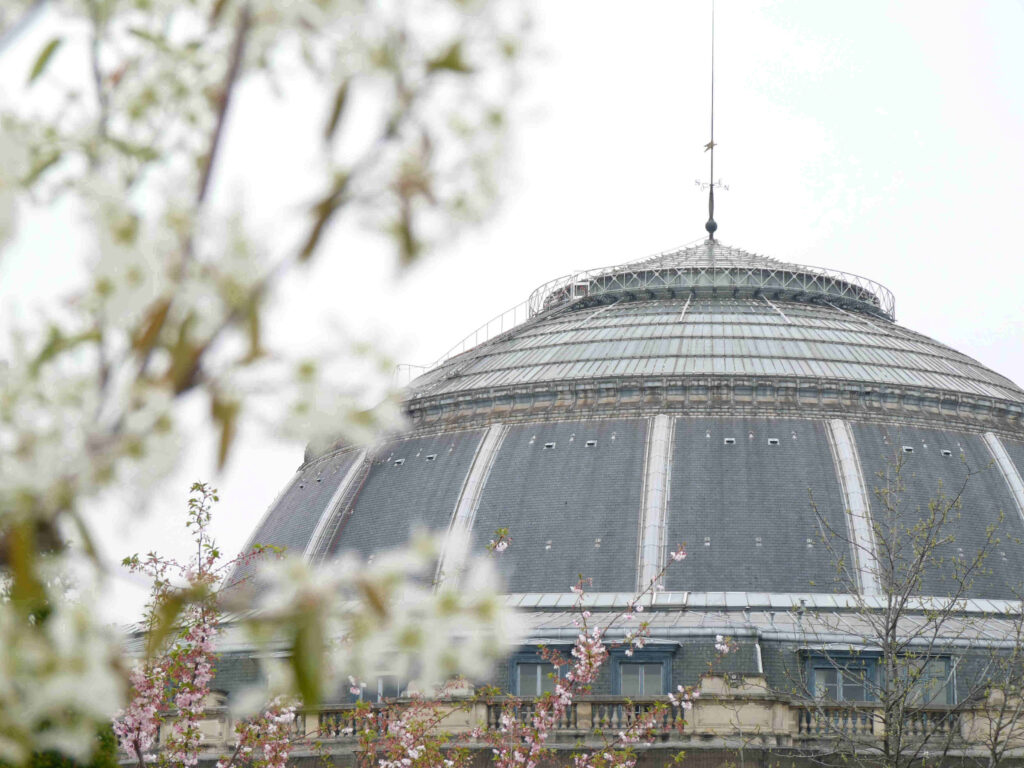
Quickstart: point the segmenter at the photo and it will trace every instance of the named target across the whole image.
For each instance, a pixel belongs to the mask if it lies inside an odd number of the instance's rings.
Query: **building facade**
[[[366,558],[404,543],[414,529],[466,533],[470,550],[483,550],[499,528],[508,529],[512,545],[499,559],[510,601],[529,617],[530,641],[497,670],[493,682],[512,696],[532,697],[554,684],[539,646],[568,647],[576,636],[573,585],[585,578],[587,607],[597,615],[622,611],[642,592],[651,641],[631,655],[614,648],[604,675],[566,727],[567,741],[633,717],[639,705],[688,684],[706,691],[685,728],[665,738],[690,750],[862,751],[883,737],[880,710],[898,688],[908,744],[914,734],[961,756],[985,753],[987,714],[999,700],[990,681],[1017,674],[999,664],[1018,646],[1024,578],[1024,390],[975,360],[896,323],[894,297],[882,285],[854,275],[789,264],[709,240],[613,268],[577,273],[544,285],[530,297],[528,319],[442,361],[411,384],[406,404],[411,430],[371,450],[340,446],[306,459],[253,534],[252,543],[275,544],[319,562],[351,549]],[[247,673],[243,656],[224,658],[218,684],[227,692]],[[369,698],[399,696],[406,682],[383,675],[370,685]],[[458,580],[465,553],[446,549],[437,578]],[[712,649],[717,634],[732,638],[734,651],[720,658]],[[670,553],[685,544],[687,558],[665,569]],[[322,717],[345,720],[343,706]]]

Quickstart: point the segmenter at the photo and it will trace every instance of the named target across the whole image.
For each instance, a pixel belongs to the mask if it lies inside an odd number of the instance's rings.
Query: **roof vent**
[[[811,538],[806,538],[806,548],[809,549],[813,549],[813,543]]]
[[[736,441],[735,438],[724,438],[724,444],[727,445],[734,445]]]
[[[952,451],[947,449],[943,449],[940,454],[944,457],[952,457]]]
[[[545,544],[545,550],[551,550],[552,546],[552,540],[547,540]]]
[[[543,447],[543,449],[547,450],[549,449],[553,449],[557,446],[555,442],[546,442]]]
[[[600,548],[601,546],[601,538],[596,538],[595,541],[595,548]]]
[[[906,445],[902,446],[902,452],[906,454],[911,454],[914,450],[913,446],[909,446]]]
[[[426,461],[432,461],[436,460],[437,456],[437,454],[430,454],[425,457]]]
[[[585,447],[590,448],[596,447],[598,441],[594,440],[587,440],[585,444]]]
[[[781,443],[780,442],[778,438],[769,438],[768,441],[768,445],[773,446],[777,446]]]
[[[705,547],[709,547],[711,546],[711,542],[710,537],[705,537],[704,540],[704,545]]]
[[[393,463],[395,467],[401,466],[403,465],[405,460],[404,458],[399,458],[401,459],[395,459]]]
[[[755,546],[758,547],[762,547],[762,537],[760,536],[756,536],[755,539]]]

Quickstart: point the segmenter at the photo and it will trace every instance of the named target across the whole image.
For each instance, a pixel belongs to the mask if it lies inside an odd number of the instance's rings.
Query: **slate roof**
[[[920,334],[880,318],[835,307],[763,298],[720,298],[692,299],[680,298],[627,302],[538,317],[519,328],[452,359],[413,382],[413,398],[556,381],[602,378],[719,375],[825,379],[889,386],[912,387],[1024,402],[1024,392],[1014,383],[967,356]]]
[[[331,553],[349,550],[366,557],[403,544],[415,528],[448,531],[462,502],[472,510],[471,547],[480,552],[498,528],[509,528],[514,543],[499,561],[510,594],[564,596],[581,571],[604,596],[632,591],[657,548],[688,544],[689,558],[665,578],[666,591],[706,596],[707,606],[731,605],[729,594],[836,594],[849,587],[836,579],[837,545],[860,537],[848,511],[852,497],[863,498],[869,513],[881,513],[872,490],[891,453],[905,444],[914,448],[905,479],[904,505],[911,517],[922,513],[938,488],[955,489],[969,466],[975,472],[950,525],[957,540],[942,553],[951,562],[986,548],[986,532],[999,527],[1000,542],[965,596],[980,599],[1012,599],[1024,570],[1024,500],[1011,486],[1011,475],[1024,476],[1024,445],[1017,422],[946,423],[943,412],[915,413],[912,420],[882,409],[868,417],[853,412],[849,454],[842,460],[830,420],[849,415],[742,409],[721,397],[713,411],[689,411],[683,406],[648,411],[674,419],[670,439],[650,428],[649,412],[629,411],[616,400],[597,415],[561,406],[554,399],[525,414],[479,406],[471,430],[455,416],[439,418],[377,448],[364,480],[342,488],[353,455],[345,452],[307,463],[254,536],[257,542],[303,549],[325,515],[340,522]],[[721,378],[852,383],[863,389],[905,388],[1015,404],[1024,404],[1024,389],[965,355],[893,322],[893,297],[881,286],[858,276],[790,264],[707,241],[618,267],[572,275],[545,285],[535,296],[538,311],[528,321],[449,360],[413,383],[409,410],[421,399],[586,381]],[[947,575],[930,572],[922,583],[922,594],[942,596],[950,591]],[[991,443],[999,429],[1008,457],[1001,468],[991,465]],[[649,503],[648,479],[666,492],[660,508]]]

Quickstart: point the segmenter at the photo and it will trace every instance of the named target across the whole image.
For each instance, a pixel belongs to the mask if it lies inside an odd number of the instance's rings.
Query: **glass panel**
[[[519,696],[526,697],[535,697],[539,694],[538,679],[539,664],[520,664],[517,666],[518,672],[518,687],[517,692]]]
[[[645,665],[635,664],[620,664],[621,682],[621,694],[624,696],[638,696],[642,695],[642,667]]]
[[[855,669],[844,671],[842,679],[842,700],[847,701],[866,701],[865,669],[860,669]]]
[[[647,664],[643,665],[642,691],[644,696],[650,696],[663,695],[665,692],[662,687],[662,664]]]
[[[903,673],[906,677],[911,687],[907,694],[907,701],[910,706],[926,707],[931,706],[946,705],[948,701],[948,682],[947,665],[945,659],[919,659],[908,660]]]
[[[553,678],[554,668],[552,664],[546,663],[522,663],[517,665],[518,681],[518,695],[524,697],[536,697],[544,693],[554,691],[555,683]]]
[[[837,670],[829,668],[819,668],[814,670],[814,694],[816,698],[824,698],[832,700],[839,700],[839,695],[837,677]]]
[[[552,664],[538,664],[538,670],[539,676],[538,685],[541,693],[553,693],[555,689],[554,668]]]
[[[389,698],[397,698],[399,695],[399,686],[397,677],[389,675],[378,678],[378,700]]]

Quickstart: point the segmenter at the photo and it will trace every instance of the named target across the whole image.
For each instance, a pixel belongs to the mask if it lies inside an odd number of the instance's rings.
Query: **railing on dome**
[[[649,266],[659,258],[677,254],[680,250],[674,249],[637,263],[635,267],[620,265],[573,273],[551,280],[534,290],[527,300],[497,315],[469,334],[431,364],[398,364],[394,376],[395,387],[406,387],[416,378],[474,347],[506,332],[537,315],[589,297],[633,291],[682,290],[713,290],[719,288],[741,288],[765,293],[784,292],[796,295],[828,297],[837,303],[851,303],[895,320],[895,296],[884,285],[855,274],[816,267],[780,263],[776,266],[741,266],[727,262],[717,265],[667,267]]]
[[[395,386],[405,387],[415,378],[438,367],[452,358],[517,326],[536,314],[531,312],[529,300],[518,304],[494,317],[468,335],[432,363],[423,365],[407,364],[396,365],[395,376]]]
[[[728,263],[719,265],[663,266],[652,265],[647,260],[633,268],[621,266],[574,273],[549,281],[534,291],[528,299],[531,316],[572,301],[615,292],[740,288],[767,293],[784,292],[800,295],[827,297],[871,308],[890,319],[895,320],[895,298],[891,291],[875,281],[850,273],[822,268],[780,263],[776,266],[757,265],[745,266]]]

